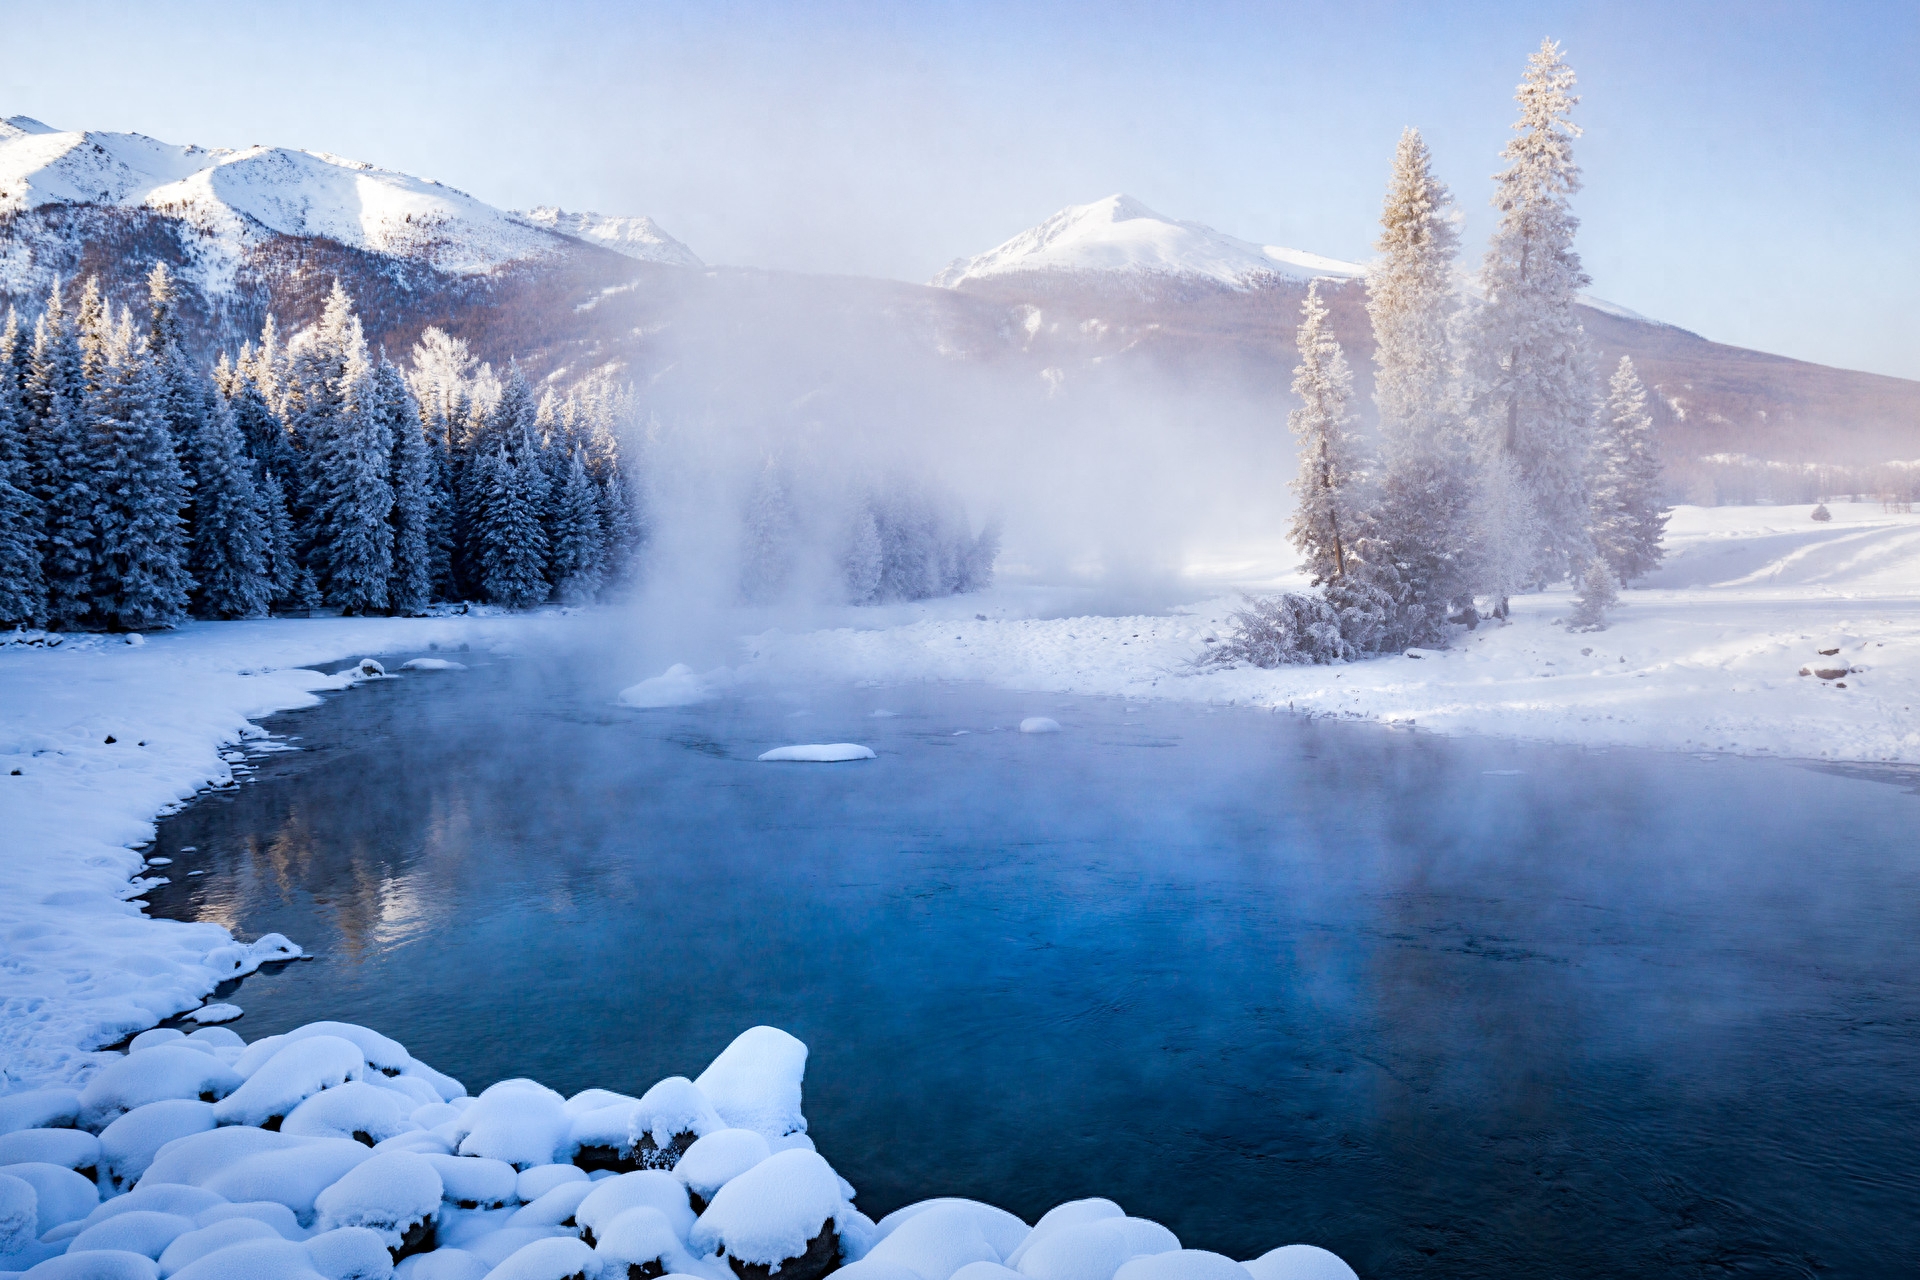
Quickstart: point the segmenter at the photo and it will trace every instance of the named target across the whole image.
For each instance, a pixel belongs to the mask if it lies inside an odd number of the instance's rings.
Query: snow
[[[479,1156],[502,1161],[520,1169],[553,1163],[567,1140],[572,1123],[563,1108],[564,1099],[555,1092],[529,1080],[507,1080],[489,1087],[462,1116],[470,1129],[457,1148],[461,1156]]]
[[[487,1280],[570,1280],[575,1276],[597,1270],[598,1262],[593,1250],[574,1237],[554,1237],[532,1242],[516,1251],[487,1274]]]
[[[28,1181],[12,1174],[0,1174],[0,1257],[17,1252],[31,1245],[40,1233],[38,1222],[38,1197],[36,1188]]]
[[[213,1130],[217,1124],[211,1104],[192,1099],[172,1099],[150,1103],[126,1112],[106,1127],[99,1136],[102,1160],[101,1172],[113,1186],[122,1189],[133,1186],[145,1172],[160,1148],[175,1139]]]
[[[708,1095],[685,1077],[670,1077],[655,1084],[628,1110],[628,1130],[625,1136],[625,1146],[636,1149],[649,1137],[656,1148],[667,1148],[681,1135],[690,1133],[696,1139],[723,1127],[724,1123]]]
[[[227,1246],[259,1240],[275,1240],[285,1238],[267,1224],[257,1219],[248,1217],[232,1217],[216,1220],[179,1235],[167,1245],[158,1258],[162,1274],[168,1276],[203,1257]]]
[[[409,660],[402,664],[402,670],[427,671],[467,670],[466,664],[448,659],[428,657],[422,657]]]
[[[1296,1244],[1275,1249],[1243,1264],[1256,1280],[1359,1280],[1355,1272],[1342,1260],[1330,1251],[1312,1245]]]
[[[1641,584],[1625,589],[1605,631],[1582,634],[1564,628],[1573,595],[1566,587],[1515,599],[1512,624],[1486,623],[1416,661],[1392,656],[1347,664],[1201,671],[1192,664],[1240,601],[1222,594],[1157,616],[1022,617],[1021,597],[975,598],[897,626],[762,634],[747,642],[759,656],[744,676],[888,682],[927,679],[976,680],[1014,690],[1242,705],[1441,732],[1530,740],[1796,758],[1920,764],[1920,516],[1884,512],[1879,504],[1831,504],[1832,523],[1811,522],[1808,507],[1678,507],[1669,526],[1668,562]],[[1849,635],[1847,688],[1797,674],[1822,638]],[[1260,581],[1260,589],[1305,586],[1289,574]]]
[[[801,1255],[826,1224],[848,1208],[837,1176],[825,1159],[810,1150],[781,1151],[723,1186],[695,1225],[689,1241],[696,1253],[707,1254],[722,1251],[731,1259],[750,1264],[772,1264]]]
[[[556,1188],[587,1184],[589,1180],[587,1172],[569,1164],[550,1164],[524,1170],[516,1178],[516,1198],[529,1205]]]
[[[81,1231],[67,1247],[70,1254],[93,1250],[120,1250],[137,1253],[156,1259],[176,1238],[196,1228],[191,1219],[175,1214],[146,1210],[118,1214]]]
[[[73,1170],[52,1164],[37,1162],[22,1162],[0,1166],[0,1172],[30,1184],[36,1193],[38,1217],[38,1232],[42,1234],[63,1224],[85,1218],[99,1203],[98,1193],[93,1183]]]
[[[154,1280],[158,1273],[155,1263],[143,1255],[122,1251],[93,1251],[82,1254],[70,1254],[52,1258],[33,1267],[24,1274],[32,1280]],[[201,1280],[198,1276],[187,1280]]]
[[[642,216],[624,216],[585,212],[569,212],[550,206],[540,206],[516,215],[524,222],[610,249],[625,256],[639,260],[696,268],[705,266],[685,245],[668,235],[650,218]]]
[[[92,1128],[102,1128],[122,1114],[149,1103],[171,1099],[199,1099],[205,1101],[224,1098],[243,1083],[234,1069],[206,1052],[180,1044],[163,1044],[133,1054],[97,1073],[81,1093],[80,1124]]]
[[[768,1158],[772,1153],[765,1137],[751,1129],[726,1128],[710,1132],[693,1143],[671,1170],[690,1192],[708,1201],[721,1185]]]
[[[1356,278],[1365,274],[1364,266],[1291,249],[1253,244],[1197,223],[1168,219],[1122,193],[1088,204],[1068,207],[1035,227],[972,259],[957,260],[932,280],[934,286],[954,288],[967,281],[1028,272],[1132,273],[1201,277],[1239,290],[1270,280],[1304,281],[1315,277]]]
[[[669,1273],[693,1271],[699,1266],[667,1217],[654,1207],[639,1206],[623,1211],[609,1223],[595,1245],[596,1262],[604,1268],[622,1268],[660,1262]]]
[[[508,1204],[515,1199],[517,1175],[512,1165],[495,1159],[421,1153],[442,1179],[445,1199],[457,1205],[493,1208]]]
[[[267,233],[326,238],[365,252],[423,260],[442,272],[459,275],[487,273],[512,262],[553,257],[576,238],[603,245],[629,256],[699,265],[688,250],[644,218],[612,218],[538,210],[526,215],[506,212],[437,182],[324,153],[257,145],[238,150],[173,145],[130,133],[22,130],[0,130],[0,214],[48,205],[88,203],[149,210],[182,219],[212,243],[216,261],[206,266],[213,283],[230,282],[246,251]]]
[[[1025,734],[1048,734],[1061,732],[1061,725],[1052,718],[1035,716],[1025,718],[1020,722],[1019,731]]]
[[[722,668],[700,676],[685,664],[675,664],[658,676],[652,677],[622,690],[615,699],[619,705],[639,709],[654,709],[694,705],[720,696],[731,683],[731,673]]]
[[[412,1125],[402,1114],[403,1095],[379,1086],[363,1082],[349,1082],[313,1095],[294,1108],[282,1122],[281,1132],[297,1136],[352,1138],[364,1132],[375,1144],[408,1130]]]
[[[215,1105],[215,1117],[223,1124],[263,1125],[274,1117],[285,1118],[310,1097],[326,1089],[362,1078],[368,1069],[364,1055],[356,1044],[339,1036],[322,1035],[283,1044],[242,1083]]]
[[[634,1208],[649,1207],[663,1214],[680,1237],[685,1238],[695,1221],[685,1188],[670,1173],[660,1170],[641,1170],[602,1180],[579,1205],[575,1217],[577,1223],[597,1238],[622,1214]]]
[[[18,1131],[0,1137],[0,1165],[30,1162],[54,1164],[74,1170],[91,1169],[99,1164],[101,1153],[101,1140],[90,1133],[74,1129],[35,1129]]]
[[[392,1274],[392,1262],[387,1243],[378,1233],[366,1228],[348,1226],[324,1232],[305,1241],[305,1249],[316,1270],[330,1280],[384,1280]]]
[[[428,1158],[408,1152],[376,1153],[322,1191],[315,1201],[317,1229],[324,1231],[345,1227],[360,1227],[376,1231],[389,1247],[397,1248],[410,1230],[433,1217],[440,1207],[443,1191],[442,1179]]]
[[[1198,1250],[1175,1250],[1152,1255],[1137,1257],[1123,1265],[1114,1273],[1113,1280],[1247,1280],[1247,1272],[1241,1264],[1220,1254]]]
[[[741,1033],[694,1082],[729,1127],[755,1130],[771,1142],[791,1134],[804,1134],[808,1125],[801,1110],[802,1084],[808,1052],[806,1045],[788,1033],[773,1027],[758,1026]]]
[[[0,825],[9,835],[0,859],[7,883],[32,889],[0,895],[0,935],[10,939],[9,961],[0,978],[0,1089],[81,1082],[105,1060],[91,1055],[94,1047],[152,1027],[163,1018],[199,1008],[218,982],[288,954],[286,940],[257,954],[216,924],[153,921],[129,898],[144,861],[134,848],[152,839],[154,817],[206,788],[234,786],[237,766],[222,756],[232,743],[259,746],[270,741],[251,719],[316,703],[320,692],[350,687],[352,675],[325,675],[307,666],[361,653],[469,646],[482,650],[567,629],[563,615],[475,616],[424,619],[329,619],[190,624],[132,647],[97,636],[60,636],[60,644],[0,644]],[[8,1121],[10,1103],[0,1099],[0,1129],[45,1124]]]
[[[189,1019],[197,1024],[210,1025],[233,1021],[243,1016],[243,1010],[238,1006],[228,1003],[217,1003],[204,1006],[188,1014]]]
[[[803,762],[824,763],[847,762],[875,758],[875,753],[869,748],[859,744],[847,743],[830,744],[803,744],[777,748],[760,754],[757,759],[763,762]]]

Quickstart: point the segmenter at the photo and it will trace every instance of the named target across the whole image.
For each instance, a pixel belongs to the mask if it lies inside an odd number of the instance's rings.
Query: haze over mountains
[[[358,299],[370,337],[400,354],[431,324],[467,338],[478,354],[563,381],[610,366],[655,389],[664,404],[710,412],[869,415],[863,396],[909,405],[949,396],[942,379],[962,365],[968,379],[1024,404],[1042,405],[1091,385],[1169,405],[1202,392],[1251,424],[1284,418],[1299,305],[1309,280],[1320,278],[1364,393],[1372,343],[1364,312],[1364,265],[1252,242],[1159,214],[1123,194],[1068,208],[997,247],[955,262],[928,285],[703,266],[696,254],[645,217],[558,210],[504,211],[441,183],[321,153],[261,146],[232,151],[162,143],[138,134],[64,132],[19,115],[0,123],[0,303],[36,313],[54,278],[98,275],[116,300],[135,303],[150,265],[167,260],[186,284],[186,316],[206,348],[237,346],[272,312],[284,328],[309,323],[336,276]],[[1658,396],[1658,428],[1670,467],[1683,479],[1702,456],[1732,453],[1789,463],[1861,464],[1920,457],[1920,383],[1835,369],[1727,346],[1591,298],[1583,320],[1605,364],[1630,353]],[[738,384],[741,366],[754,370],[752,397]]]

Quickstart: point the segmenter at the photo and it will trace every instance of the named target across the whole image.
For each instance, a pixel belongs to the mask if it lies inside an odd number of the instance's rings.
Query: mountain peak
[[[705,265],[688,247],[667,234],[650,217],[566,211],[554,206],[539,206],[515,215],[527,223],[609,249],[633,259],[697,268]]]
[[[1247,289],[1272,280],[1302,281],[1320,277],[1348,279],[1365,275],[1364,266],[1284,247],[1258,245],[1195,223],[1170,219],[1123,192],[1083,205],[1069,206],[1033,228],[974,258],[957,260],[930,282],[938,287],[957,287],[969,280],[1025,273],[1111,273],[1191,277],[1211,280],[1232,289]]]
[[[17,115],[0,120],[0,140],[24,136],[55,133],[59,131],[31,117],[23,115]]]

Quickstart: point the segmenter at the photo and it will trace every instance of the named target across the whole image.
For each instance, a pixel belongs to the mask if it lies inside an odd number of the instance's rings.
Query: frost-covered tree
[[[1538,528],[1530,494],[1513,460],[1496,455],[1488,460],[1481,476],[1473,524],[1477,542],[1472,552],[1479,589],[1493,598],[1492,616],[1503,619],[1508,616],[1510,596],[1520,593],[1535,581]]]
[[[309,375],[303,378],[301,418],[306,457],[307,489],[304,505],[309,543],[306,561],[324,603],[350,614],[384,610],[388,603],[388,581],[392,571],[393,535],[389,520],[394,497],[390,478],[392,439],[379,399],[372,360],[358,320],[349,311],[344,321],[330,327],[324,319],[319,341],[328,347],[308,362]],[[338,369],[329,382],[315,377]]]
[[[435,461],[422,427],[418,407],[401,372],[383,357],[375,373],[377,403],[392,443],[389,471],[393,497],[390,515],[392,555],[387,604],[396,613],[410,615],[421,613],[432,598],[434,532],[433,525],[437,509]]]
[[[27,345],[16,313],[10,307],[0,328],[0,625],[39,626],[45,621],[47,604],[42,558],[44,514],[34,490],[29,444],[29,414],[26,396]]]
[[[481,587],[488,602],[524,608],[545,601],[550,591],[544,575],[548,549],[540,518],[544,495],[544,479],[537,456],[516,460],[503,441],[473,469],[475,481],[485,495],[476,515],[475,531]]]
[[[28,364],[26,395],[30,416],[28,445],[34,490],[44,516],[43,563],[47,624],[58,629],[83,626],[92,610],[96,542],[94,511],[96,500],[95,454],[87,421],[85,364],[76,323],[64,306],[60,281],[54,281],[46,307],[36,323],[33,347]]]
[[[1375,340],[1375,396],[1382,438],[1379,491],[1357,549],[1372,581],[1393,598],[1394,622],[1388,648],[1439,640],[1448,611],[1471,595],[1468,567],[1475,478],[1456,393],[1455,363],[1448,329],[1459,302],[1452,274],[1459,236],[1448,190],[1432,171],[1431,157],[1418,131],[1408,128],[1399,141],[1381,219],[1377,262],[1368,277],[1368,309]]]
[[[293,526],[286,490],[277,472],[266,468],[256,482],[256,490],[266,534],[267,574],[271,592],[270,603],[275,608],[304,609],[314,607],[318,598],[311,576],[297,557],[300,539]]]
[[[1297,337],[1299,359],[1291,389],[1301,402],[1289,415],[1289,426],[1300,445],[1299,473],[1292,486],[1297,500],[1289,537],[1303,553],[1316,586],[1348,573],[1349,541],[1355,531],[1356,487],[1361,477],[1357,440],[1353,434],[1352,377],[1315,283],[1310,284]]]
[[[1578,631],[1596,631],[1605,629],[1607,612],[1618,603],[1618,582],[1605,557],[1596,555],[1587,562],[1581,581],[1581,589],[1568,623],[1570,629]]]
[[[175,448],[167,413],[167,382],[156,360],[124,312],[104,343],[105,365],[99,388],[87,397],[96,458],[93,522],[97,541],[91,597],[93,619],[109,630],[137,630],[172,625],[184,619],[194,583],[189,571],[188,531],[183,516],[189,488]]]
[[[212,387],[205,387],[208,399],[194,434],[194,489],[190,568],[195,581],[194,612],[205,618],[247,618],[264,616],[276,596],[272,574],[271,517],[260,496],[242,438],[229,405]]]
[[[740,587],[742,596],[751,603],[766,603],[775,599],[787,588],[794,567],[798,538],[798,519],[790,493],[787,478],[776,459],[768,458],[755,478],[747,497],[742,523],[742,539],[740,549]]]
[[[557,598],[564,603],[576,604],[591,601],[600,590],[605,574],[605,536],[596,487],[586,471],[581,452],[576,448],[570,453],[568,467],[550,502],[551,576]]]
[[[1653,418],[1647,407],[1647,395],[1630,358],[1623,355],[1614,373],[1594,444],[1590,482],[1591,539],[1596,553],[1606,560],[1620,582],[1631,582],[1656,568],[1664,555],[1662,543],[1668,515],[1660,487],[1660,464],[1653,437]]]
[[[1471,407],[1483,452],[1512,462],[1534,514],[1530,584],[1562,577],[1588,555],[1586,469],[1594,418],[1595,378],[1587,341],[1574,309],[1579,291],[1590,282],[1572,245],[1579,221],[1571,212],[1571,198],[1582,186],[1571,143],[1581,132],[1572,121],[1574,75],[1551,40],[1532,55],[1515,97],[1521,107],[1492,202],[1501,215],[1480,273],[1482,299],[1469,324],[1467,368]]]

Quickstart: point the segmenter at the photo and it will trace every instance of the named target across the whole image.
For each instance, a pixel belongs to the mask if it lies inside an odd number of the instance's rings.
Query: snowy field
[[[975,679],[1031,691],[1233,703],[1458,733],[1587,744],[1920,765],[1920,516],[1887,513],[1877,504],[1833,504],[1829,523],[1812,522],[1807,507],[1678,507],[1669,528],[1667,563],[1623,598],[1606,631],[1576,634],[1562,625],[1573,604],[1568,588],[1516,599],[1510,625],[1485,623],[1449,648],[1342,665],[1200,671],[1191,662],[1223,629],[1239,598],[1231,593],[1163,615],[1036,618],[1029,594],[1008,590],[925,605],[920,620],[884,628],[765,634],[754,639],[749,670],[846,679]],[[1847,670],[1832,680],[1802,671]]]

